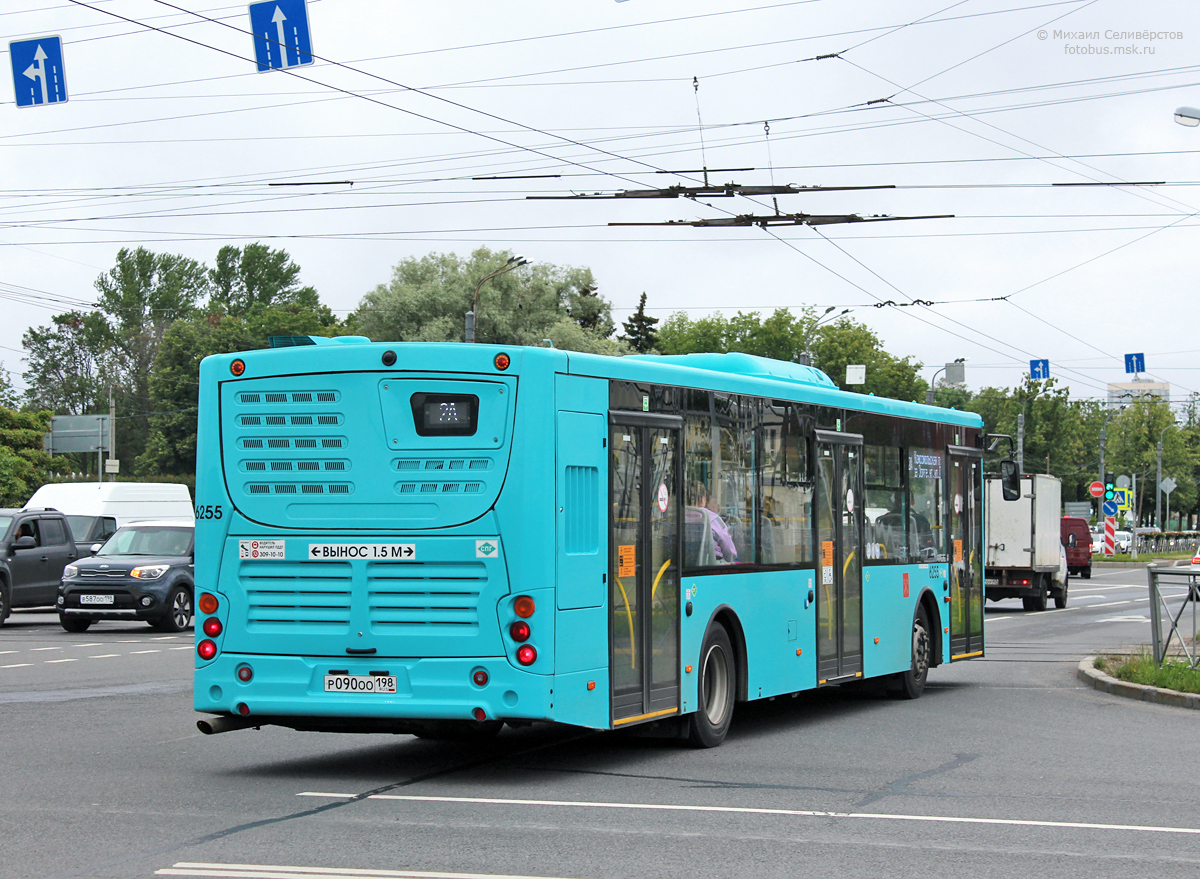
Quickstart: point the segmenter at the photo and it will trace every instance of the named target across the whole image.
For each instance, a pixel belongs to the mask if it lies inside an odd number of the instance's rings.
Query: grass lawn
[[[1200,693],[1200,669],[1193,669],[1188,666],[1186,658],[1181,656],[1178,660],[1169,658],[1161,668],[1155,665],[1151,654],[1147,650],[1137,654],[1099,657],[1095,660],[1095,667],[1116,678],[1123,681],[1189,693]]]

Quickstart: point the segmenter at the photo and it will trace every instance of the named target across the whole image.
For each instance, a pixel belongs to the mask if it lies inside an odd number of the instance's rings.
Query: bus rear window
[[[420,436],[473,436],[477,431],[479,402],[478,396],[467,394],[449,394],[415,393],[410,398],[416,433]]]

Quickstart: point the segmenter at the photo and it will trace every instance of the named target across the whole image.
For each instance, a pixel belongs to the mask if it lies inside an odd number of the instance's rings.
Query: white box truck
[[[26,504],[25,509],[54,509],[64,514],[71,529],[74,541],[85,556],[93,544],[102,542],[119,527],[133,521],[159,519],[194,521],[194,508],[188,488],[183,484],[118,482],[90,483],[51,483],[37,489]]]
[[[987,545],[985,569],[985,592],[987,600],[997,600],[1020,597],[1026,610],[1046,610],[1048,597],[1052,596],[1057,607],[1065,607],[1067,600],[1067,579],[1060,570],[1063,558],[1061,546],[1061,482],[1057,477],[1041,474],[1026,474],[1019,477],[1019,496],[1009,500],[1004,499],[1001,477],[990,475],[985,478],[985,522]]]

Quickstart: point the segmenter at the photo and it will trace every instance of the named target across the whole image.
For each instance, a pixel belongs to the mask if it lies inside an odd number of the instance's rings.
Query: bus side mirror
[[[1005,459],[1000,462],[1000,470],[1003,500],[1008,501],[1014,501],[1020,499],[1020,479],[1016,463],[1011,459]]]

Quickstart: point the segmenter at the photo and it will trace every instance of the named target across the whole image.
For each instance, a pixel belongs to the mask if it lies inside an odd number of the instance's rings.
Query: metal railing
[[[1194,535],[1169,534],[1142,534],[1137,537],[1137,544],[1139,553],[1172,553],[1195,552],[1200,542],[1200,538]]]
[[[1182,568],[1164,568],[1149,564],[1147,568],[1149,587],[1153,653],[1155,664],[1161,666],[1167,657],[1174,639],[1182,651],[1171,654],[1181,659],[1185,657],[1191,669],[1200,668],[1200,653],[1197,649],[1197,634],[1200,621],[1200,572],[1191,566]],[[1186,588],[1182,596],[1175,594],[1164,596],[1159,588],[1164,585]],[[1185,629],[1181,629],[1181,621],[1187,626],[1187,621],[1183,619],[1190,606],[1191,642],[1184,635]],[[1182,603],[1175,609],[1168,602],[1182,597]],[[1169,630],[1163,635],[1164,625],[1169,621]]]

